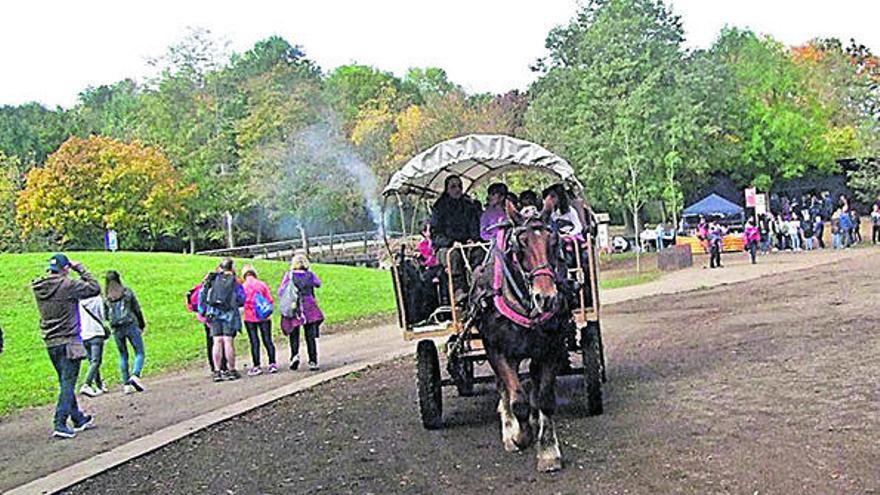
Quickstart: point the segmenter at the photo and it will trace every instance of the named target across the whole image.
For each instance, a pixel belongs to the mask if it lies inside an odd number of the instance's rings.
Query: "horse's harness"
[[[557,275],[550,264],[546,263],[525,271],[518,257],[520,250],[518,236],[527,229],[548,229],[544,222],[534,218],[528,218],[522,226],[512,226],[508,223],[499,224],[496,229],[495,237],[490,248],[490,256],[483,265],[492,269],[492,301],[497,311],[515,324],[528,328],[539,326],[552,318],[556,311],[544,311],[533,317],[534,308],[530,306],[531,298],[524,295],[523,284],[530,291],[530,284],[524,284],[519,281],[531,282],[540,277],[549,277],[556,283]]]

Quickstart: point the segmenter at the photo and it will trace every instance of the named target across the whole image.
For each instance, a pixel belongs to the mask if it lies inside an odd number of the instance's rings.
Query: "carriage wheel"
[[[468,396],[473,395],[474,389],[474,365],[473,361],[458,358],[455,367],[454,379],[456,388],[460,396]]]
[[[602,376],[602,351],[601,347],[599,323],[591,320],[581,332],[581,348],[583,364],[585,404],[589,415],[598,415],[603,413],[602,392],[601,388]]]
[[[423,425],[426,429],[436,429],[442,426],[442,400],[440,370],[437,347],[432,340],[420,340],[417,346],[417,386],[420,412]]]

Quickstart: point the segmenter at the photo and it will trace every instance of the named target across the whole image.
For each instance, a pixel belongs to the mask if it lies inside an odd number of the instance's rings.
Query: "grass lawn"
[[[601,289],[613,289],[643,284],[654,281],[660,278],[661,274],[660,270],[648,270],[638,273],[628,270],[621,273],[611,272],[604,272],[600,274],[600,282],[599,284]],[[606,279],[606,273],[610,275]]]
[[[146,356],[145,375],[149,376],[165,370],[175,369],[193,361],[204,359],[204,332],[194,315],[185,310],[185,293],[220,262],[218,258],[163,253],[103,252],[66,253],[71,259],[83,262],[88,270],[100,280],[102,285],[105,272],[113,268],[121,273],[124,284],[134,290],[142,305],[147,323],[145,338]],[[57,394],[57,380],[40,335],[38,313],[29,282],[44,273],[50,253],[0,254],[0,320],[5,336],[5,351],[0,356],[0,415],[22,408],[54,402]],[[312,268],[322,279],[324,286],[317,291],[318,301],[330,324],[395,312],[395,303],[390,274],[386,271],[331,265],[317,265]],[[275,291],[287,266],[285,262],[252,260],[235,260],[238,269],[246,262],[253,262],[260,276]],[[102,374],[109,384],[118,384],[118,354],[111,338],[106,344]],[[277,317],[272,330],[280,333]],[[85,375],[85,361],[80,377]]]

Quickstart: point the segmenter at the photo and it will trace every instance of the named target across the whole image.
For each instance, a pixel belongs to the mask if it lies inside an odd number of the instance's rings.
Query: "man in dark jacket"
[[[63,254],[56,254],[49,259],[49,267],[45,276],[32,282],[32,286],[41,318],[40,324],[42,335],[49,355],[59,379],[59,394],[54,417],[54,436],[60,438],[73,438],[76,432],[93,427],[93,417],[83,413],[78,407],[74,391],[79,372],[81,360],[86,355],[79,335],[80,327],[78,301],[99,295],[101,291],[99,283],[80,263],[72,262]],[[72,270],[79,274],[79,280],[71,279],[68,274]],[[72,430],[67,423],[68,417],[73,423]]]
[[[464,194],[462,181],[459,176],[452,175],[446,178],[444,185],[444,192],[433,205],[430,226],[433,246],[437,250],[438,260],[445,267],[447,263],[447,253],[454,243],[464,243],[480,240],[480,219],[482,210],[478,202]],[[467,292],[467,282],[463,259],[459,249],[455,249],[450,256],[450,266],[445,268],[452,274],[454,288],[457,294],[456,300]],[[446,285],[446,277],[441,277],[441,298],[445,301],[448,296],[448,289]]]

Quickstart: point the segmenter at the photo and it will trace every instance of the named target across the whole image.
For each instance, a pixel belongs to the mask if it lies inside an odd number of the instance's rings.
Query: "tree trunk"
[[[233,227],[233,218],[232,214],[228,211],[223,214],[225,215],[227,235],[227,248],[235,248],[234,242]]]
[[[640,255],[641,251],[640,236],[640,232],[638,215],[639,209],[637,204],[633,204],[632,207],[633,218],[633,222],[635,237],[636,263],[636,269],[637,273],[640,273]]]

